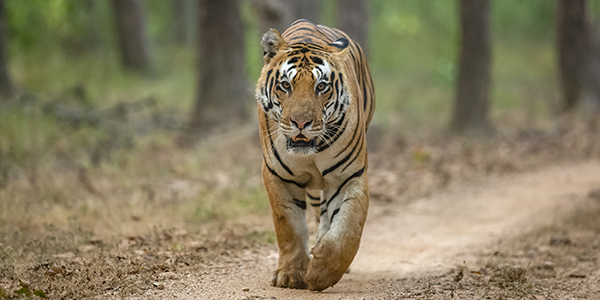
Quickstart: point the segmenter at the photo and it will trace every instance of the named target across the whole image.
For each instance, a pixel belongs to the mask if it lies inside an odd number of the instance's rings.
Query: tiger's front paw
[[[304,269],[277,269],[273,274],[271,281],[271,285],[277,287],[287,288],[302,289],[307,289],[307,284],[305,280],[306,270]]]
[[[306,278],[309,290],[317,291],[321,291],[336,284],[341,279],[349,264],[345,262],[346,259],[342,256],[340,252],[335,250],[332,243],[321,242],[312,249],[313,258],[310,262]]]

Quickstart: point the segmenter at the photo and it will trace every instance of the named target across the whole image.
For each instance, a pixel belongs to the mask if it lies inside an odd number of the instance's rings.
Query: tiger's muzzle
[[[294,152],[310,152],[310,150],[314,150],[316,145],[316,138],[308,138],[301,133],[293,137],[287,139],[287,148],[288,150],[292,150]],[[298,151],[295,150],[300,150]]]
[[[290,119],[293,134],[287,136],[287,149],[291,152],[297,154],[308,154],[315,153],[316,143],[316,137],[308,137],[304,134],[311,136],[310,131],[312,124],[312,120],[301,120]]]

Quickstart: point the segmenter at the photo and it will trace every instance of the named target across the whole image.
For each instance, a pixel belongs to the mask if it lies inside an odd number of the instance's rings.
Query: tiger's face
[[[330,135],[333,129],[341,125],[336,123],[342,118],[349,105],[350,99],[349,92],[345,84],[345,75],[340,69],[347,53],[346,49],[348,41],[343,39],[324,47],[308,44],[296,44],[288,46],[276,30],[271,30],[265,34],[261,43],[265,51],[265,62],[257,88],[256,97],[267,117],[269,123],[278,134],[275,138],[278,142],[285,142],[289,154],[313,154],[317,152],[317,143]]]

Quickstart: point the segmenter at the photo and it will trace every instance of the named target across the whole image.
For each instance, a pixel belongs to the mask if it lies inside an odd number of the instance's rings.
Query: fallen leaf
[[[46,297],[45,293],[41,290],[35,290],[33,294],[41,298],[46,298]]]
[[[14,291],[15,294],[20,295],[24,295],[28,296],[32,294],[31,293],[28,288],[24,287],[21,288],[21,289]]]
[[[459,272],[455,275],[454,280],[456,282],[458,282],[462,280],[463,276],[463,268],[461,268]]]

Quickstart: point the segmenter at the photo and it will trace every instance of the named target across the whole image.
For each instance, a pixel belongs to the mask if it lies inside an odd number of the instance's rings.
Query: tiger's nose
[[[291,123],[296,127],[301,130],[308,126],[312,123],[312,120],[308,120],[304,121],[295,120],[291,119]]]

